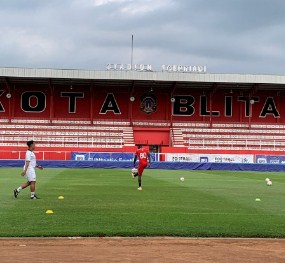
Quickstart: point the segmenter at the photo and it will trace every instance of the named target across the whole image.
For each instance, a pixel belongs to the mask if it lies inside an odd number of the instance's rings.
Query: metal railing
[[[217,150],[218,149],[225,147],[234,149],[239,146],[239,149],[250,150],[252,149],[257,150],[261,150],[265,149],[276,150],[285,149],[285,140],[281,140],[259,139],[226,139],[220,138],[222,139],[189,139],[188,142],[188,147],[193,146],[198,146],[202,149],[213,148],[214,146]]]
[[[37,160],[70,160],[70,151],[62,151],[59,150],[55,151],[35,151],[36,157],[37,155]],[[10,150],[1,150],[0,153],[0,159],[23,160],[24,160],[26,151]]]
[[[0,146],[26,146],[26,142],[29,140],[33,140],[36,141],[38,146],[47,147],[51,147],[55,146],[60,147],[95,147],[99,145],[105,145],[101,148],[113,147],[115,146],[122,147],[124,143],[123,138],[119,136],[109,137],[93,137],[87,136],[61,136],[63,135],[55,136],[38,136],[34,135],[28,136],[20,136],[7,135],[3,136],[0,136]]]

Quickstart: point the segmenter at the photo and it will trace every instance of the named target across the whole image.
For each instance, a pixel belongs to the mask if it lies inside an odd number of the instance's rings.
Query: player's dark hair
[[[139,150],[141,147],[142,149],[142,145],[138,145]]]
[[[29,147],[35,142],[32,140],[30,140],[27,142],[27,146]]]

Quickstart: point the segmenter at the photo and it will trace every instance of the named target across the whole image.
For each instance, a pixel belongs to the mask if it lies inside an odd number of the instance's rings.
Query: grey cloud
[[[253,73],[284,74],[282,68],[285,57],[284,40],[285,18],[282,12],[285,7],[285,2],[280,0],[252,0],[248,1],[242,0],[237,1],[231,0],[190,0],[168,1],[152,0],[152,6],[146,6],[147,1],[113,1],[108,4],[95,5],[95,0],[64,0],[38,1],[34,0],[12,1],[0,1],[0,29],[3,35],[0,45],[0,66],[81,68],[104,69],[107,63],[128,63],[130,58],[131,35],[134,34],[135,47],[134,58],[137,63],[151,63],[159,70],[161,64],[167,63],[178,64],[207,64],[209,72]],[[145,9],[141,13],[139,8]]]

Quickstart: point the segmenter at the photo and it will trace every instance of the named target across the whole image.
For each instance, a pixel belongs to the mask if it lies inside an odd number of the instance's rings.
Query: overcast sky
[[[285,74],[285,0],[279,0],[0,0],[0,67],[71,68],[105,70],[107,63],[130,63],[131,51],[131,35],[134,34],[134,63],[141,64],[152,64],[154,70],[161,71],[161,64],[200,65],[207,65],[208,73],[228,73]]]

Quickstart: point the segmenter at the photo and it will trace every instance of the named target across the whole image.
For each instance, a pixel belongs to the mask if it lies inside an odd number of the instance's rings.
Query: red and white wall
[[[146,120],[147,121],[176,121],[180,122],[189,121],[237,123],[242,122],[269,123],[285,123],[285,108],[284,104],[285,96],[275,91],[259,91],[252,95],[241,92],[230,93],[219,89],[214,93],[204,93],[199,89],[185,89],[184,92],[180,92],[173,95],[175,101],[171,103],[169,90],[154,92],[150,96],[155,99],[155,109],[150,113],[143,112],[142,97],[149,94],[142,89],[139,89],[133,94],[124,90],[120,91],[120,88],[106,87],[105,89],[81,85],[72,87],[64,85],[56,85],[51,88],[47,85],[31,84],[17,84],[16,88],[9,90],[4,88],[0,88],[0,118],[23,118],[58,119],[67,118],[74,119],[78,118],[91,119],[110,119],[117,120],[128,119],[132,121]],[[129,100],[132,95],[136,99],[132,102]],[[10,92],[11,98],[5,96]],[[254,101],[253,105],[249,101]]]

